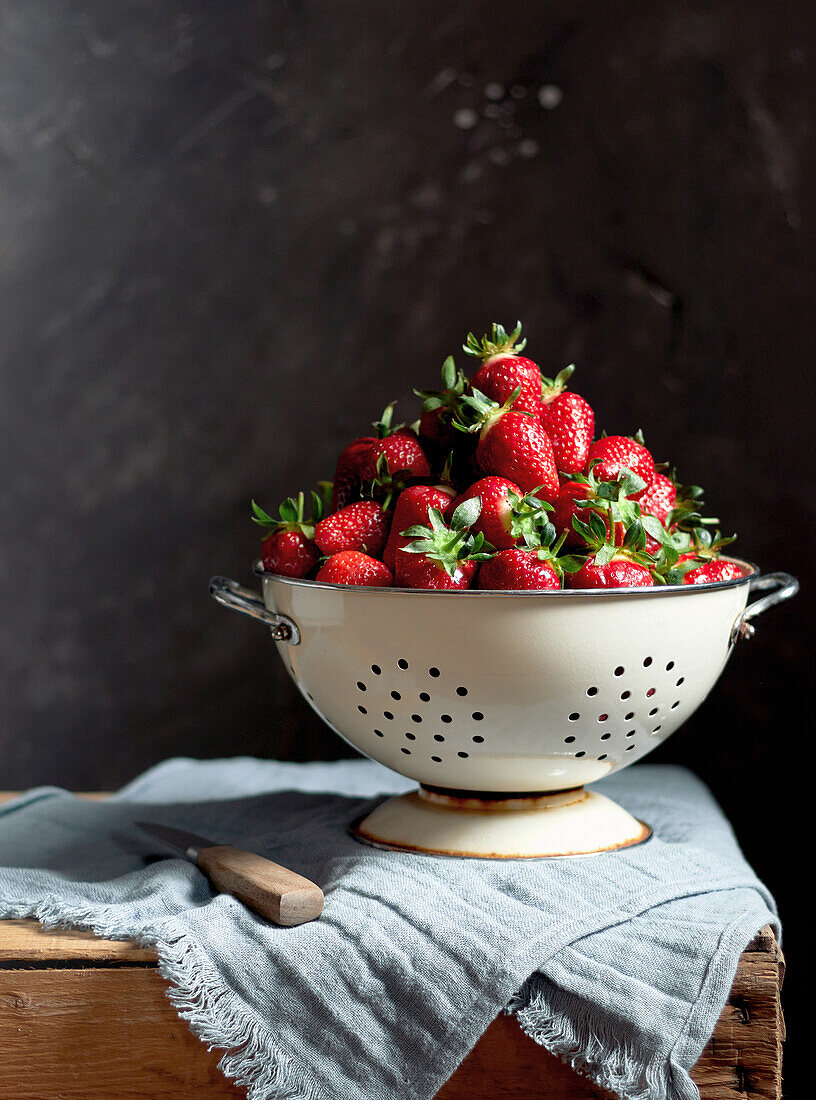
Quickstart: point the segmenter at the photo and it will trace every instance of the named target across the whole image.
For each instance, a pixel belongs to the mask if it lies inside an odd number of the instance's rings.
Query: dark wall
[[[708,488],[711,508],[740,533],[740,552],[768,569],[789,569],[807,580],[816,524],[807,479],[812,467],[816,254],[813,175],[816,126],[816,13],[798,2],[637,3],[319,2],[5,0],[0,12],[0,305],[2,482],[0,787],[54,782],[80,788],[111,787],[170,753],[330,757],[346,750],[304,709],[260,628],[214,606],[205,590],[211,572],[248,577],[258,541],[247,518],[251,495],[267,504],[332,472],[335,454],[395,395],[407,412],[413,384],[434,384],[442,359],[470,328],[523,319],[533,355],[552,370],[576,361],[576,382],[611,432],[644,429],[653,452]],[[659,757],[689,763],[710,782],[794,929],[796,898],[778,857],[793,831],[798,762],[808,763],[813,726],[809,593],[760,620],[756,640],[741,646],[711,698]]]

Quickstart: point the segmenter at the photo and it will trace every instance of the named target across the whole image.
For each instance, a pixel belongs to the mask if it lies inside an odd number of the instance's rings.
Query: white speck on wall
[[[563,99],[563,90],[556,85],[548,84],[541,87],[538,92],[538,99],[540,104],[544,109],[551,110],[557,108],[561,103]]]
[[[527,138],[518,143],[516,150],[519,156],[529,159],[534,157],[540,152],[540,146],[535,140]]]
[[[483,173],[483,167],[478,161],[473,161],[466,164],[460,175],[461,181],[466,184],[472,183],[479,179]]]
[[[498,166],[502,166],[507,165],[510,161],[510,156],[506,150],[500,146],[492,147],[489,153],[489,157],[492,163]]]
[[[501,113],[500,107],[496,103],[491,103],[484,106],[483,113],[486,118],[495,119],[499,117]]]
[[[265,66],[267,70],[272,71],[279,69],[284,65],[286,59],[284,53],[273,53],[265,60]]]
[[[495,101],[498,101],[505,97],[505,89],[503,85],[497,82],[489,82],[484,89],[484,94],[487,99]]]
[[[439,94],[451,85],[457,78],[457,70],[451,67],[446,67],[439,72],[428,85],[425,90],[425,95],[431,97]]]
[[[460,129],[466,130],[471,129],[477,124],[478,116],[476,112],[470,108],[464,107],[456,110],[453,116],[454,125]]]
[[[258,191],[257,197],[259,202],[265,206],[270,206],[277,200],[278,194],[277,189],[272,186],[262,186]]]

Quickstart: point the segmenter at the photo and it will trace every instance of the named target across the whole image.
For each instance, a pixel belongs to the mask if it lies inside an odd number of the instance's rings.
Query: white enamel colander
[[[264,598],[224,577],[213,578],[210,588],[216,600],[269,624],[283,662],[304,697],[331,728],[361,752],[420,784],[419,791],[387,800],[354,827],[355,836],[369,843],[404,850],[501,858],[586,854],[635,844],[649,837],[650,829],[607,798],[583,786],[640,759],[674,732],[696,710],[716,682],[738,638],[754,632],[750,621],[767,608],[796,594],[798,581],[783,572],[761,576],[755,566],[739,561],[744,577],[711,585],[602,590],[495,592],[473,590],[454,592],[342,586],[278,577],[257,566]],[[746,608],[749,591],[768,592]]]

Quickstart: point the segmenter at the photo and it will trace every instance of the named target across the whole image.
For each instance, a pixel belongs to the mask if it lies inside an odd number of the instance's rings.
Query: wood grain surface
[[[0,921],[0,1096],[4,1100],[152,1100],[242,1097],[244,1093],[226,1080],[217,1069],[220,1053],[208,1051],[177,1015],[165,994],[167,987],[157,969],[155,952],[76,931],[45,931],[34,921]],[[783,960],[772,930],[764,929],[742,956],[729,1000],[710,1042],[693,1072],[703,1100],[780,1100],[783,1027],[779,999]],[[499,1016],[438,1095],[443,1100],[605,1100],[609,1096],[543,1050],[521,1031],[513,1018]]]

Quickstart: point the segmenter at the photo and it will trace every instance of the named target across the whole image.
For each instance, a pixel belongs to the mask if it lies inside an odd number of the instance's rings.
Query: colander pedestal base
[[[431,790],[420,787],[418,791],[389,798],[351,828],[352,835],[364,843],[387,849],[463,857],[507,859],[518,858],[545,858],[595,854],[637,845],[650,837],[652,830],[604,795],[582,788],[557,792],[507,796]]]

